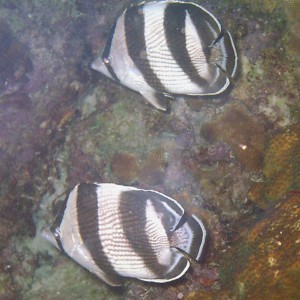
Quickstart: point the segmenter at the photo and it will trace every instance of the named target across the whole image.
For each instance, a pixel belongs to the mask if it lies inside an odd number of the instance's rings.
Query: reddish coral
[[[113,157],[111,161],[111,167],[113,174],[116,178],[118,182],[123,183],[129,183],[135,180],[136,179],[137,169],[137,163],[135,158],[132,154],[126,153],[116,153]]]
[[[201,132],[208,141],[213,142],[216,140],[222,140],[228,144],[233,150],[237,158],[241,164],[251,171],[256,171],[261,169],[263,160],[263,155],[265,147],[266,137],[263,125],[253,116],[248,113],[244,108],[238,105],[230,105],[224,113],[216,120],[207,122],[202,125]]]
[[[184,299],[189,300],[196,300],[201,299],[210,300],[215,299],[214,296],[213,292],[211,291],[199,290],[201,291],[196,292],[192,292]]]

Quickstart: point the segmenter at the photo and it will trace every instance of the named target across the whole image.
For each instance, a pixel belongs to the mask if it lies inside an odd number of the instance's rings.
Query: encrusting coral
[[[249,192],[248,197],[262,208],[265,208],[286,196],[291,190],[300,190],[300,125],[296,124],[288,128],[282,133],[275,135],[268,144],[264,160],[263,172],[265,176],[265,181],[263,182],[253,184]]]
[[[255,224],[254,226],[247,234],[224,258],[222,264],[221,276],[224,287],[226,297],[222,297],[218,294],[217,299],[226,299],[230,298],[234,295],[241,299],[284,299],[288,300],[299,299],[300,295],[300,291],[298,283],[300,279],[300,261],[299,257],[300,245],[300,229],[299,225],[300,213],[300,195],[292,193],[286,200],[282,200],[277,206],[266,213],[262,220]],[[224,289],[220,294],[224,295]]]

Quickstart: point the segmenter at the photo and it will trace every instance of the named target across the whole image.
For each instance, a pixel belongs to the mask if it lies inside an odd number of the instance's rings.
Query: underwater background
[[[38,0],[0,0],[0,299],[44,299],[231,299],[300,299],[300,91],[300,2],[296,0],[272,0],[194,1],[212,12],[234,36],[239,54],[239,72],[231,90],[217,97],[195,97],[171,101],[169,113],[157,110],[144,101],[140,95],[116,84],[90,68],[90,63],[104,48],[107,36],[117,14],[130,1]],[[183,278],[173,283],[158,285],[129,280],[124,288],[117,290],[109,287],[54,248],[41,235],[41,231],[51,223],[56,201],[63,199],[67,189],[85,181],[111,182],[159,191],[179,201],[187,211],[198,216],[205,222],[209,236],[209,242],[201,263],[195,263]]]

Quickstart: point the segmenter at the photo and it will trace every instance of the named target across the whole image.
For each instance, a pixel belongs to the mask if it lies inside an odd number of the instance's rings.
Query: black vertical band
[[[165,10],[164,19],[164,29],[167,42],[169,48],[175,61],[189,78],[193,82],[197,84],[202,87],[208,85],[207,80],[200,76],[189,55],[186,45],[186,31],[190,29],[185,27],[186,14],[190,8],[190,4],[174,3],[168,5]],[[201,45],[198,46],[201,47]]]
[[[148,238],[146,230],[146,209],[147,199],[145,193],[142,191],[134,191],[130,191],[122,192],[120,202],[120,210],[121,220],[125,236],[133,249],[143,260],[146,267],[159,277],[166,271],[167,266],[160,265],[157,259],[156,254]]]
[[[117,272],[114,269],[104,251],[99,234],[98,209],[98,200],[97,190],[98,186],[94,184],[83,183],[78,186],[77,205],[77,217],[79,232],[84,244],[90,253],[97,266],[104,272],[108,280],[117,285],[121,285],[121,279]]]
[[[166,89],[152,69],[148,60],[147,55],[145,39],[145,21],[143,9],[143,5],[137,5],[129,8],[125,13],[125,30],[126,42],[128,50],[129,55],[136,66],[142,74],[146,82],[153,88],[157,91],[162,92],[166,92]]]

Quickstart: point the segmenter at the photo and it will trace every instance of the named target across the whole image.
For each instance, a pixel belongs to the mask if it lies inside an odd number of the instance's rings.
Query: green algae
[[[23,297],[24,300],[38,300],[42,299],[47,300],[61,300],[70,299],[79,300],[81,299],[92,300],[96,298],[100,300],[113,300],[122,299],[118,294],[114,295],[108,286],[107,286],[96,278],[91,275],[85,270],[77,266],[77,264],[66,257],[61,257],[59,265],[50,267],[46,265],[42,266],[36,270],[32,286]]]
[[[16,291],[12,281],[12,279],[9,273],[9,269],[5,274],[5,272],[1,272],[0,275],[0,299],[5,299],[12,300],[17,298],[17,291]]]
[[[114,153],[119,151],[133,153],[140,155],[159,145],[157,138],[148,132],[145,126],[144,117],[140,109],[140,105],[136,105],[136,99],[132,100],[125,96],[124,96],[122,100],[112,105],[111,109],[96,115],[93,119],[87,131],[86,135],[82,135],[78,140],[88,138],[84,144],[87,146],[82,151],[95,155],[104,159],[110,159]]]
[[[264,113],[269,116],[270,120],[276,120],[278,113],[281,115],[281,119],[278,123],[279,126],[284,127],[290,125],[292,120],[290,116],[290,108],[287,104],[286,102],[287,102],[285,97],[281,97],[271,94],[268,98],[268,106],[260,106],[260,111]]]
[[[220,275],[220,279],[222,286],[226,286],[231,285],[235,282],[235,275],[236,273],[241,271],[243,267],[244,266],[245,266],[249,257],[249,256],[253,250],[248,243],[243,242],[245,241],[241,241],[238,243],[236,243],[234,248],[237,248],[237,250],[233,252],[230,252],[224,256],[221,260]],[[234,263],[234,262],[238,262],[239,263]]]

